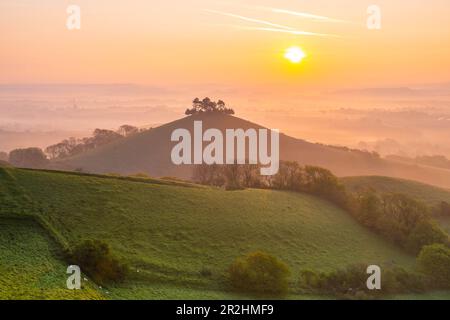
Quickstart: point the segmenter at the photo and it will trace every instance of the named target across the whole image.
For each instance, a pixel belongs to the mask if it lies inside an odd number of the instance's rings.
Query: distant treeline
[[[91,150],[110,143],[123,138],[131,136],[142,131],[138,128],[130,125],[121,125],[117,131],[102,129],[95,129],[91,137],[87,137],[78,139],[72,137],[50,146],[45,149],[45,152],[50,159],[61,159],[79,154],[89,150]]]
[[[414,158],[405,157],[403,156],[393,155],[390,155],[386,156],[386,160],[387,159],[405,162],[435,167],[437,168],[450,169],[450,160],[446,158],[446,157],[442,155],[422,156],[418,156]]]
[[[142,129],[129,125],[122,125],[116,130],[100,129],[98,128],[93,131],[92,136],[78,139],[73,137],[71,137],[53,145],[49,146],[44,150],[35,147],[16,149],[11,151],[9,154],[5,152],[0,152],[0,161],[6,161],[17,167],[21,167],[41,169],[47,168],[50,160],[62,159],[80,154],[87,151],[92,150],[105,145],[140,132],[146,131],[146,129]]]
[[[431,209],[421,202],[403,194],[380,194],[371,189],[356,193],[349,192],[336,176],[326,169],[313,166],[301,166],[295,162],[282,162],[278,174],[271,176],[260,176],[258,165],[199,165],[195,167],[193,177],[194,181],[201,184],[223,187],[228,190],[236,190],[246,188],[265,188],[279,190],[287,190],[311,194],[325,199],[350,213],[358,222],[392,242],[402,247],[411,253],[418,254],[423,246],[430,245],[435,243],[449,245],[448,234],[441,229],[432,218]],[[439,209],[443,215],[449,214],[449,205],[443,203]]]

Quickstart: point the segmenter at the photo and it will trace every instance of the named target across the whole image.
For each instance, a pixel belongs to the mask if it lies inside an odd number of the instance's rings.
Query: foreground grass
[[[262,250],[274,255],[287,263],[292,271],[293,289],[300,269],[332,270],[353,263],[400,265],[411,269],[415,259],[359,225],[346,213],[327,202],[311,196],[303,194],[265,190],[249,190],[229,192],[213,188],[199,187],[149,180],[141,180],[16,169],[3,169],[8,175],[9,190],[15,191],[8,198],[24,198],[18,202],[23,208],[10,207],[21,214],[36,214],[45,222],[46,227],[61,244],[71,247],[86,239],[101,239],[110,244],[114,253],[131,266],[132,273],[129,280],[123,285],[110,289],[111,297],[124,298],[182,297],[187,296],[205,297],[225,294],[228,285],[223,281],[226,270],[235,258],[253,251]]]
[[[39,225],[32,220],[24,219],[0,219],[0,299],[103,299],[103,295],[92,284],[88,283],[83,286],[83,290],[73,291],[66,288],[66,266],[58,257],[59,248]]]

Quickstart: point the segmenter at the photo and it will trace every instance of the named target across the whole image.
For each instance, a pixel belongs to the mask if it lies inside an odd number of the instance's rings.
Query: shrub
[[[327,274],[322,274],[320,284],[321,282],[321,287],[325,288],[329,291],[339,294],[350,294],[354,293],[358,291],[362,291],[367,290],[366,283],[368,276],[366,272],[367,266],[361,264],[354,264],[356,265],[351,265],[346,268],[337,270]]]
[[[328,200],[338,206],[342,208],[347,209],[348,203],[348,195],[344,186],[340,183],[339,179],[335,176],[328,170],[320,167],[312,166],[304,166],[304,191],[315,195],[320,196]]]
[[[383,293],[388,294],[406,293],[413,292],[421,292],[425,290],[426,281],[421,274],[411,272],[404,269],[400,267],[394,267],[396,268],[382,269],[382,287]]]
[[[380,198],[373,191],[369,190],[358,194],[357,197],[357,207],[356,218],[364,225],[372,229],[376,229],[379,220],[382,213],[381,210],[382,206]]]
[[[81,270],[91,277],[96,283],[104,285],[113,282],[119,282],[124,280],[129,268],[124,264],[120,263],[111,253],[108,244],[97,240],[87,240],[75,247],[68,255],[69,263],[80,266]]]
[[[423,220],[418,223],[411,232],[408,238],[407,243],[407,248],[415,254],[418,254],[423,246],[429,245],[437,243],[443,244],[447,243],[448,237],[445,232],[440,229],[433,221]]]
[[[279,295],[287,293],[288,289],[288,280],[290,273],[288,266],[277,258],[263,252],[253,252],[242,258],[239,258],[233,263],[229,269],[229,276],[232,286],[239,291],[247,292],[251,292],[259,294],[274,294]]]
[[[205,267],[203,267],[199,272],[200,276],[205,278],[209,278],[212,277],[213,273],[209,268]]]
[[[367,273],[367,266],[363,264],[353,264],[341,269],[326,273],[304,270],[300,272],[299,285],[300,289],[319,293],[332,294],[340,298],[347,299],[364,299],[378,297],[381,295],[415,292],[420,292],[424,290],[426,282],[423,276],[398,267],[392,268],[382,268],[381,283],[382,283],[381,290],[369,290],[366,284],[369,276]]]
[[[316,289],[320,288],[321,280],[321,275],[316,272],[312,270],[302,270],[300,271],[299,282],[299,287],[303,289]]]
[[[444,289],[450,288],[450,248],[442,244],[434,244],[423,247],[417,259],[418,264],[421,271],[425,273],[432,281],[433,285]]]

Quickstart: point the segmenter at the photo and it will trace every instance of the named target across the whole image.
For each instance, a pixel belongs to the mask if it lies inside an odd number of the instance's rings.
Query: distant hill
[[[419,90],[412,89],[407,87],[388,87],[384,88],[370,88],[356,89],[342,90],[335,92],[335,94],[346,95],[354,97],[357,96],[374,96],[374,97],[378,96],[382,97],[403,96],[415,96],[427,93],[426,92]]]
[[[161,126],[99,148],[53,164],[53,168],[68,170],[81,170],[85,172],[130,174],[142,172],[154,176],[172,176],[187,179],[192,177],[192,166],[176,166],[172,164],[170,157],[172,148],[175,144],[170,141],[171,134],[175,129],[184,128],[192,132],[194,120],[202,120],[204,129],[215,128],[220,130],[241,128],[246,129],[252,128],[259,129],[264,127],[233,116],[221,114],[201,114],[183,118]],[[316,165],[330,169],[334,173],[339,176],[382,175],[414,180],[443,187],[450,188],[450,170],[429,167],[377,158],[369,153],[312,143],[281,134],[280,139],[280,160],[297,161],[302,164]]]
[[[297,193],[266,190],[248,190],[228,192],[220,189],[159,180],[118,177],[7,168],[0,169],[0,211],[0,241],[0,261],[6,256],[17,261],[27,261],[27,274],[33,274],[33,262],[40,280],[29,285],[21,282],[20,275],[11,273],[6,284],[0,279],[0,292],[10,292],[9,283],[13,283],[16,291],[26,287],[44,288],[51,280],[66,276],[64,268],[48,248],[54,248],[54,244],[45,245],[50,240],[37,225],[24,219],[32,215],[44,222],[44,229],[62,244],[72,246],[85,239],[101,239],[110,244],[115,254],[130,265],[133,273],[124,284],[108,288],[109,294],[101,294],[107,298],[165,298],[234,297],[222,285],[223,274],[235,258],[256,250],[265,250],[287,263],[292,271],[293,287],[301,269],[332,270],[353,263],[382,264],[394,264],[408,268],[414,268],[414,258],[358,224],[350,215],[329,203],[313,196]],[[39,296],[39,290],[24,290],[24,296],[31,298]],[[49,260],[46,277],[42,275],[42,264],[45,259]],[[23,218],[23,223],[11,222],[12,216]],[[210,296],[209,291],[217,292]]]

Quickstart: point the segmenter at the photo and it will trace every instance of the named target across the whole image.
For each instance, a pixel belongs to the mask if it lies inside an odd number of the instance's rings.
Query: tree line
[[[0,160],[6,161],[17,167],[36,168],[46,168],[51,160],[55,160],[67,158],[99,147],[146,130],[137,128],[137,127],[125,124],[121,126],[116,130],[100,129],[98,128],[94,130],[91,136],[78,139],[73,137],[65,139],[58,143],[49,146],[43,150],[37,147],[14,149],[8,154],[4,152],[0,152]]]

